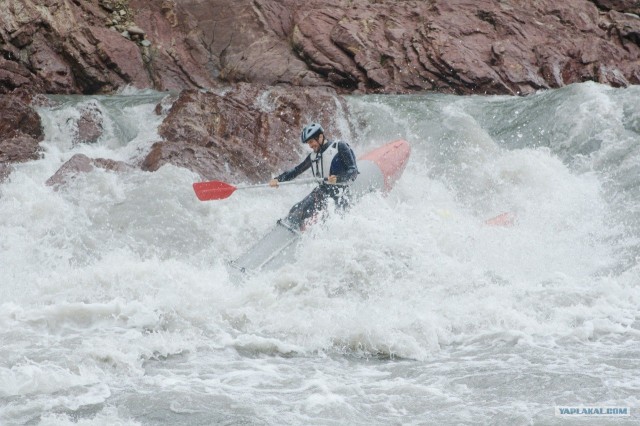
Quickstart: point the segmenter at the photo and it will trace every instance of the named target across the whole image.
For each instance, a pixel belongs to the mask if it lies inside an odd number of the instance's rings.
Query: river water
[[[63,425],[368,424],[638,424],[640,413],[640,87],[615,89],[589,82],[524,97],[461,97],[442,95],[348,97],[354,127],[346,126],[344,116],[336,116],[337,137],[348,139],[358,155],[398,137],[408,140],[413,152],[404,175],[389,195],[368,194],[343,217],[331,210],[327,221],[306,233],[290,265],[237,282],[224,265],[245,250],[310,189],[299,186],[239,191],[225,201],[199,202],[190,188],[197,175],[169,165],[154,173],[136,171],[120,174],[95,168],[55,190],[44,183],[73,154],[132,161],[144,157],[155,140],[161,118],[152,111],[165,94],[138,91],[111,97],[58,97],[58,106],[39,109],[45,127],[44,158],[17,166],[9,180],[0,185],[0,424]],[[94,105],[106,116],[104,136],[94,145],[73,145],[74,119],[83,105]],[[561,407],[627,407],[626,415],[562,416]],[[515,218],[513,226],[488,226],[484,221],[506,211]]]

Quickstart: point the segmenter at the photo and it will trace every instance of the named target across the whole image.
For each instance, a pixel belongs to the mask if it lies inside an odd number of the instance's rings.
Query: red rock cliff
[[[5,0],[0,15],[0,94],[19,88],[41,93],[108,93],[127,85],[160,90],[179,90],[189,88],[209,88],[220,82],[247,82],[304,86],[329,86],[343,93],[358,92],[400,93],[431,90],[458,93],[524,94],[588,79],[616,86],[640,83],[640,5],[636,0],[543,0],[532,2],[509,0],[433,0],[427,1],[311,0],[304,2],[289,0]]]

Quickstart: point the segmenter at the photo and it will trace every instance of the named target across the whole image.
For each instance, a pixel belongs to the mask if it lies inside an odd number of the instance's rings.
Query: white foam
[[[120,159],[138,158],[156,139],[151,103],[127,107],[131,121],[115,122],[97,146],[76,148],[64,142],[70,131],[57,122],[74,114],[73,105],[48,113],[46,158],[19,166],[0,187],[0,359],[0,392],[13,403],[1,412],[4,418],[32,420],[38,412],[42,423],[137,424],[129,414],[141,408],[126,398],[140,394],[160,412],[206,420],[212,404],[224,413],[217,421],[254,419],[304,424],[343,413],[346,420],[357,423],[364,412],[387,423],[420,416],[435,424],[448,417],[460,422],[490,421],[494,412],[482,406],[456,414],[449,407],[495,395],[505,406],[497,417],[509,424],[508,408],[519,407],[525,420],[544,409],[536,390],[545,384],[579,398],[596,397],[603,382],[584,379],[581,371],[632,349],[638,339],[638,236],[634,221],[620,206],[638,204],[619,174],[633,167],[634,111],[620,110],[619,92],[589,85],[522,98],[360,97],[349,99],[355,115],[367,124],[351,135],[336,119],[359,153],[390,139],[404,137],[412,144],[412,157],[405,173],[390,195],[368,194],[344,216],[331,209],[328,220],[305,234],[295,260],[284,268],[233,284],[224,262],[241,254],[310,190],[304,187],[239,191],[224,201],[201,203],[192,192],[193,173],[168,165],[154,173],[134,172],[123,175],[95,169],[55,191],[43,184],[74,151]],[[573,100],[589,102],[577,117],[560,116],[574,132],[566,145],[549,143],[526,116],[527,109],[570,111]],[[605,135],[607,121],[616,129],[601,149],[576,161],[566,158],[582,136]],[[484,221],[506,211],[515,215],[513,226],[487,226]],[[618,388],[638,385],[613,367],[607,379]],[[121,141],[115,128],[142,123]],[[525,377],[531,393],[504,384]],[[531,400],[521,407],[509,397],[514,392]],[[160,388],[177,398],[169,402],[156,395]],[[109,408],[116,400],[132,411]],[[594,105],[606,99],[601,117]],[[494,110],[514,115],[490,117]],[[84,412],[77,420],[68,412]],[[427,407],[439,407],[443,417]]]

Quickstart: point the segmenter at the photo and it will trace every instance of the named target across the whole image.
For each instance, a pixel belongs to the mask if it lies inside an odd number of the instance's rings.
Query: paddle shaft
[[[319,183],[323,180],[316,178],[309,178],[307,179],[301,179],[282,182],[278,182],[278,186],[285,185],[300,185],[312,183]],[[271,185],[268,183],[264,184],[243,185],[235,186],[236,190],[243,189],[248,189],[268,187]]]
[[[198,199],[202,201],[217,200],[228,198],[230,196],[238,189],[245,189],[262,188],[272,186],[269,184],[262,184],[248,185],[234,186],[224,182],[218,181],[211,181],[207,182],[197,182],[192,185]],[[279,185],[288,184],[297,185],[313,183],[320,183],[321,179],[310,178],[306,179],[295,180],[279,183]]]

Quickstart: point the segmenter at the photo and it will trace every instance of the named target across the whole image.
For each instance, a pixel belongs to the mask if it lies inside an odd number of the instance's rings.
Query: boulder
[[[46,181],[46,185],[54,187],[56,190],[67,184],[81,174],[90,172],[97,168],[122,173],[133,170],[133,167],[123,162],[109,159],[99,158],[94,159],[82,154],[75,154],[66,162]]]
[[[0,163],[7,163],[24,162],[40,158],[39,151],[39,141],[32,137],[21,133],[8,138],[4,138],[0,140]]]
[[[27,103],[29,101],[17,95],[0,95],[0,164],[4,163],[23,162],[39,158],[39,142],[43,141],[44,136],[40,118],[36,111]]]
[[[143,170],[153,171],[168,163],[192,170],[205,180],[224,179],[254,182],[267,180],[281,169],[293,166],[302,158],[303,147],[299,140],[299,131],[307,122],[320,121],[326,129],[329,137],[336,137],[338,133],[337,125],[333,120],[336,108],[347,110],[345,104],[333,91],[324,89],[270,87],[246,84],[238,84],[219,92],[184,91],[173,105],[158,132],[164,139],[154,144],[150,152],[141,164]]]
[[[44,136],[40,118],[37,112],[28,104],[31,98],[26,98],[16,95],[0,95],[0,139],[10,138],[20,134],[28,135],[40,141]]]
[[[80,107],[81,114],[76,123],[77,127],[77,130],[74,141],[76,143],[95,143],[102,136],[104,129],[102,113],[97,104],[90,102]]]

